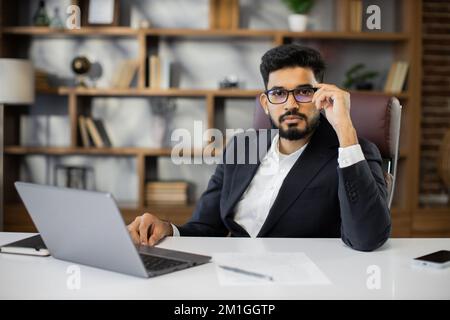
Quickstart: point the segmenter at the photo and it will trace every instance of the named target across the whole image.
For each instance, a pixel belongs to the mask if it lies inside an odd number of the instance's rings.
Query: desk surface
[[[159,247],[181,250],[210,255],[217,252],[304,252],[322,271],[331,280],[331,285],[305,286],[290,285],[238,286],[220,286],[215,268],[212,263],[149,279],[143,279],[80,265],[81,281],[79,290],[69,290],[67,284],[69,276],[68,269],[73,263],[57,260],[51,257],[34,257],[5,254],[0,254],[0,299],[203,299],[445,299],[450,299],[450,269],[434,270],[412,267],[410,262],[412,258],[442,249],[450,250],[450,239],[392,239],[379,250],[369,253],[355,251],[347,247],[338,239],[222,238],[166,238]],[[368,289],[367,282],[369,277],[368,266],[377,265],[380,271],[380,289]],[[14,233],[0,233],[0,245],[23,238],[32,234]]]

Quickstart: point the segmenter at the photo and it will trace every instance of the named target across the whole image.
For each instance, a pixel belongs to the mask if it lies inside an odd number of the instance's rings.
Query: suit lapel
[[[269,129],[267,135],[268,142],[267,147],[262,152],[261,156],[257,158],[257,164],[237,164],[232,179],[231,192],[228,200],[226,206],[222,212],[223,218],[233,220],[233,217],[229,215],[233,213],[233,209],[245,191],[252,180],[261,162],[260,160],[263,158],[269,149],[274,135]],[[249,143],[253,143],[257,144],[258,148],[260,147],[259,139],[262,138],[258,135],[256,140],[250,140]],[[248,157],[249,147],[246,142],[245,152]]]
[[[337,137],[334,130],[325,118],[321,115],[321,122],[312,137],[309,143],[286,177],[273,204],[268,216],[257,237],[264,237],[281,217],[301,194],[308,185],[319,172],[324,165],[332,158],[336,156],[338,145]]]

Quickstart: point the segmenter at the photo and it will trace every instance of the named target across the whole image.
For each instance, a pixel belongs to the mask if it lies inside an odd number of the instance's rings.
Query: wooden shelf
[[[133,88],[125,88],[121,89],[117,88],[78,88],[60,87],[58,88],[50,88],[38,90],[38,93],[46,94],[67,95],[72,94],[80,96],[161,96],[184,97],[205,97],[210,95],[214,97],[233,98],[253,98],[263,91],[262,90],[254,89],[181,89],[177,88],[163,89],[153,89],[147,88],[143,89]],[[400,99],[408,99],[410,95],[410,92],[394,93],[388,93],[380,91],[363,91],[349,90],[350,93],[361,93],[369,95],[393,95]]]
[[[189,97],[202,97],[208,95],[208,90],[182,89],[149,89],[127,88],[71,88],[63,87],[58,90],[58,94],[73,94],[81,96],[166,96]]]
[[[81,155],[104,156],[157,156],[170,157],[172,153],[172,148],[154,148],[132,147],[99,148],[91,147],[87,148],[81,147],[38,147],[16,146],[6,146],[4,149],[4,155],[28,155],[32,154],[49,155],[61,156],[68,155]],[[194,149],[190,151],[192,157],[198,157],[203,155],[204,149]],[[222,153],[220,149],[210,152],[213,156],[217,153]]]
[[[164,205],[140,207],[134,204],[128,204],[119,202],[118,205],[126,224],[132,222],[136,216],[141,215],[147,211],[156,215],[161,219],[168,220],[175,224],[184,224],[191,216],[195,208],[195,204],[181,205]],[[12,232],[37,232],[37,231],[26,209],[22,203],[6,203],[4,208],[6,215],[6,223],[8,226],[8,230]]]
[[[57,88],[50,88],[38,90],[38,93],[46,94],[67,95],[72,94],[80,96],[132,96],[130,97],[139,96],[161,96],[184,97],[205,97],[210,95],[216,97],[244,98],[249,97],[253,98],[262,90],[252,89],[245,90],[243,89],[181,89],[177,88],[165,89],[153,89],[147,88],[143,89],[133,88],[125,88],[121,89],[117,88],[78,88],[61,87]]]
[[[88,148],[78,147],[37,147],[15,146],[6,146],[4,149],[4,153],[8,155],[20,155],[35,154],[58,155],[102,155],[125,156],[136,156],[140,155],[149,156],[171,156],[171,148],[131,148],[133,147],[125,148],[96,148],[92,147]]]
[[[298,38],[313,39],[346,40],[369,41],[406,41],[410,39],[410,35],[406,33],[374,32],[353,32],[323,31],[317,31],[295,32],[285,31],[287,32],[281,32],[280,35],[285,38]]]
[[[1,33],[13,35],[38,36],[137,36],[139,30],[128,27],[82,27],[79,29],[70,30],[66,29],[55,29],[47,27],[21,26],[16,26],[12,27],[4,27]]]
[[[284,30],[244,29],[232,29],[228,30],[212,29],[168,29],[164,28],[136,29],[129,27],[82,27],[78,30],[54,29],[46,27],[22,26],[3,27],[2,33],[12,35],[41,36],[132,36],[136,37],[142,33],[148,36],[183,37],[241,37],[264,38],[293,38],[316,39],[352,40],[365,41],[405,41],[409,40],[410,35],[406,33],[366,32],[315,31],[295,32]]]
[[[155,28],[151,29],[141,29],[147,36],[155,36],[178,37],[243,37],[266,38],[272,38],[279,34],[280,32],[272,30],[239,29],[222,30],[218,29],[158,29]]]

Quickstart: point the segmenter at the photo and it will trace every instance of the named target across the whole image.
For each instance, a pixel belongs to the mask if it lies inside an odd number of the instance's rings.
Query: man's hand
[[[171,224],[165,221],[161,220],[155,216],[149,213],[146,213],[141,216],[136,217],[136,219],[127,227],[132,239],[135,244],[140,244],[153,246],[154,245],[167,236],[173,236],[173,230]]]
[[[345,147],[359,143],[358,142],[356,132],[353,126],[350,115],[350,94],[334,85],[328,84],[317,84],[316,87],[320,88],[315,93],[312,100],[318,110],[324,110],[327,119],[333,127],[336,132],[340,143],[340,147]]]

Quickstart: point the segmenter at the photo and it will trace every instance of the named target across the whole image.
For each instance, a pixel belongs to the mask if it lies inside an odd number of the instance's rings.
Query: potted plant
[[[359,63],[350,68],[346,73],[346,79],[343,84],[344,88],[350,89],[354,87],[355,89],[360,90],[373,90],[373,84],[370,80],[378,76],[378,72],[374,71],[365,70],[365,64]]]
[[[305,31],[307,26],[308,21],[308,17],[307,15],[314,4],[314,0],[282,0],[293,13],[289,16],[288,20],[289,24],[290,31]]]

